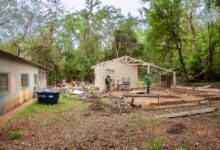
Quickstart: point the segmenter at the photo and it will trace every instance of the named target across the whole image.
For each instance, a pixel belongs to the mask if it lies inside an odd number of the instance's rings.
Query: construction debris
[[[81,88],[77,88],[72,92],[71,93],[71,94],[82,95],[85,93],[85,89]]]
[[[140,105],[134,104],[134,99],[133,97],[130,103],[130,106],[133,108],[141,108],[143,106],[139,104]]]
[[[120,97],[118,98],[113,100],[113,102],[117,105],[120,110],[119,113],[121,113],[126,110],[130,108],[130,104],[126,99],[125,97]]]
[[[100,92],[87,91],[81,95],[81,99],[84,100],[88,99],[89,98],[104,98],[110,96],[106,93],[104,94],[98,93]]]
[[[217,111],[217,108],[206,108],[208,109],[203,109],[191,111],[176,113],[162,115],[158,115],[154,117],[157,118],[165,118],[163,119],[174,118],[188,116],[190,116],[200,114],[209,113]]]

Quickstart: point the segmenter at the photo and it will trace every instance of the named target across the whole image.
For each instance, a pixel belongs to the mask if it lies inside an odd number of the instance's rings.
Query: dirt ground
[[[68,98],[61,98],[58,105],[48,106],[36,103],[35,103],[19,112],[10,120],[3,124],[0,128],[0,149],[10,149],[53,150],[113,150],[144,150],[148,149],[153,150],[165,149],[170,150],[178,149],[185,150],[189,149],[196,150],[208,150],[206,149],[216,150],[220,149],[220,101],[216,101],[205,105],[199,105],[188,107],[183,107],[164,109],[151,109],[151,110],[132,108],[119,114],[117,107],[113,102],[111,98],[100,99],[96,98],[89,99],[82,101],[75,97],[70,97]],[[206,108],[211,107],[218,108],[218,111],[213,113],[173,119],[164,120],[160,119],[153,119],[155,115],[192,110]]]

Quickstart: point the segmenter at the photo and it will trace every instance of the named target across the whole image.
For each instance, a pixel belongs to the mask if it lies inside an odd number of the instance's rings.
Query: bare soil
[[[156,138],[160,138],[164,139],[164,143],[161,148],[170,150],[179,149],[205,150],[209,149],[216,150],[220,149],[220,111],[213,113],[173,119],[165,120],[152,119],[155,115],[192,110],[211,107],[216,107],[220,110],[220,102],[214,102],[208,105],[178,108],[146,110],[142,109],[131,109],[126,112],[119,113],[116,106],[112,103],[104,102],[94,98],[83,102],[74,99],[63,100],[62,98],[57,106],[50,106],[43,109],[41,105],[33,104],[36,105],[31,111],[20,113],[0,127],[0,149],[13,149],[50,150],[48,149],[57,150],[112,150],[142,150],[149,149],[149,141]],[[14,139],[11,138],[11,133],[15,131],[20,131],[22,134],[20,138]]]

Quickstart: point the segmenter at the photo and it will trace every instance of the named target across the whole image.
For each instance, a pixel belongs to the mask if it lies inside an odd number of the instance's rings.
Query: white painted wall
[[[99,88],[100,91],[104,91],[105,89],[105,79],[108,74],[106,70],[108,69],[116,71],[114,73],[114,75],[115,81],[119,80],[120,82],[122,78],[130,78],[130,87],[133,88],[137,88],[138,86],[138,66],[134,66],[128,65],[127,64],[122,62],[118,59],[114,59],[94,66],[95,78],[95,86]]]
[[[39,76],[38,72],[40,71],[38,67],[21,61],[11,60],[11,59],[0,56],[0,72],[3,73],[9,73],[9,92],[5,93],[0,93],[0,97],[1,97],[3,103],[0,105],[3,105],[4,112],[7,111],[29,99],[33,97],[33,95],[34,89],[39,88],[43,88],[47,86],[46,72],[43,70],[45,75],[43,80],[39,81],[38,80],[39,85],[35,85],[34,82],[34,75],[37,74],[39,80]],[[29,86],[25,88],[21,87],[21,74],[28,74],[29,76]]]

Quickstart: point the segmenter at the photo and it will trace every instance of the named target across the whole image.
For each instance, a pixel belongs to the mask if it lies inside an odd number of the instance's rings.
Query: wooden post
[[[148,63],[148,75],[150,72],[150,65]]]
[[[176,72],[173,72],[173,79],[174,89],[176,86]]]

